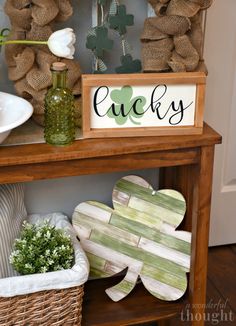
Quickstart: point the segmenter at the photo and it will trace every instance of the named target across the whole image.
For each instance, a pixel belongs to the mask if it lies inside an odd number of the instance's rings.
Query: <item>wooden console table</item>
[[[46,144],[26,145],[7,147],[0,147],[0,183],[30,182],[29,181],[62,177],[123,171],[135,169],[160,168],[160,188],[171,188],[181,191],[186,199],[188,208],[184,222],[181,228],[192,232],[192,250],[191,271],[189,277],[189,290],[183,299],[173,303],[160,301],[153,297],[139,284],[129,297],[118,303],[112,302],[104,293],[105,288],[112,284],[114,279],[93,281],[88,282],[85,288],[85,294],[83,310],[83,326],[106,326],[143,325],[147,322],[160,321],[167,319],[181,312],[186,301],[191,303],[193,316],[199,314],[203,315],[206,295],[207,260],[211,197],[214,151],[215,145],[221,143],[221,136],[205,124],[203,135],[194,136],[143,137],[111,139],[92,139],[76,141],[73,145],[62,148],[50,146]],[[204,325],[203,321],[193,321],[192,325]]]

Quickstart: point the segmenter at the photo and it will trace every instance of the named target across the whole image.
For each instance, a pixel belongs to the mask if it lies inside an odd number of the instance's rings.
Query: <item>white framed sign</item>
[[[203,125],[203,115],[206,77],[204,73],[200,72],[195,73],[145,74],[103,75],[82,75],[83,99],[83,138],[114,137],[143,136],[160,135],[201,134]]]

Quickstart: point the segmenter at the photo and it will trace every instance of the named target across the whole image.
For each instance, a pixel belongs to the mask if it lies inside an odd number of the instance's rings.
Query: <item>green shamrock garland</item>
[[[108,30],[106,27],[102,26],[95,28],[95,35],[89,35],[87,38],[86,48],[93,50],[95,55],[99,58],[103,57],[104,51],[107,50],[111,50],[113,46],[113,41],[108,38]]]
[[[101,20],[100,24],[96,27],[92,28],[89,32],[87,38],[86,47],[91,50],[92,50],[95,57],[95,62],[94,73],[96,74],[100,74],[106,71],[108,69],[103,61],[104,53],[106,51],[112,50],[113,46],[113,40],[109,39],[108,34],[108,29],[106,25],[106,21],[104,15],[104,6],[106,5],[107,1],[108,0],[97,0],[97,2],[101,12]]]
[[[126,25],[127,26],[133,26],[134,24],[134,16],[132,15],[127,15],[126,12],[126,6],[124,5],[120,5],[118,6],[117,7],[117,11],[116,15],[112,16],[109,17],[109,24],[110,28],[114,29],[118,31],[120,35],[123,35],[127,33]]]
[[[122,50],[123,54],[121,57],[121,65],[115,69],[116,73],[130,73],[141,72],[142,68],[140,60],[134,60],[129,52],[129,47],[127,42],[125,38],[125,34],[127,33],[127,26],[134,26],[134,16],[130,14],[127,14],[126,7],[125,5],[120,5],[118,0],[111,0],[109,14],[104,15],[104,7],[108,1],[106,0],[97,0],[100,8],[101,14],[101,20],[100,24],[92,29],[89,33],[87,37],[86,47],[94,52],[95,60],[95,64],[94,73],[103,73],[108,69],[103,61],[105,52],[112,50],[114,42],[108,36],[108,27],[118,33],[121,40]]]
[[[141,61],[137,59],[135,61],[130,54],[126,54],[122,56],[121,57],[121,66],[116,68],[116,73],[121,74],[127,73],[131,73],[140,72],[142,69]]]

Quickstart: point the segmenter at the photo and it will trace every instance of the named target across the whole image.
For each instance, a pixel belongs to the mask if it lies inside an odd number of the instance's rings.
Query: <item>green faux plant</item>
[[[62,229],[56,229],[55,226],[51,226],[48,221],[47,221],[42,224],[32,224],[25,222],[23,224],[23,228],[19,239],[16,239],[14,243],[13,250],[10,257],[10,263],[12,264],[14,269],[22,275],[51,272],[65,269],[69,269],[73,266],[74,260],[74,250],[71,241],[70,236],[65,233]]]

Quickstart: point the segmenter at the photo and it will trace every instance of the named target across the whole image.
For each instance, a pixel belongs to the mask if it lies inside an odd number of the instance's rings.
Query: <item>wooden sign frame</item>
[[[186,135],[201,134],[203,129],[203,119],[205,96],[206,74],[203,72],[188,72],[186,73],[153,73],[127,74],[87,75],[82,75],[82,88],[83,106],[82,110],[83,124],[83,138],[89,138],[124,137],[151,136],[178,135]],[[145,127],[105,128],[92,128],[91,123],[91,93],[93,88],[104,86],[111,87],[121,87],[126,85],[135,86],[140,86],[167,85],[184,85],[182,86],[196,85],[194,120],[194,125],[176,126],[155,126]]]

